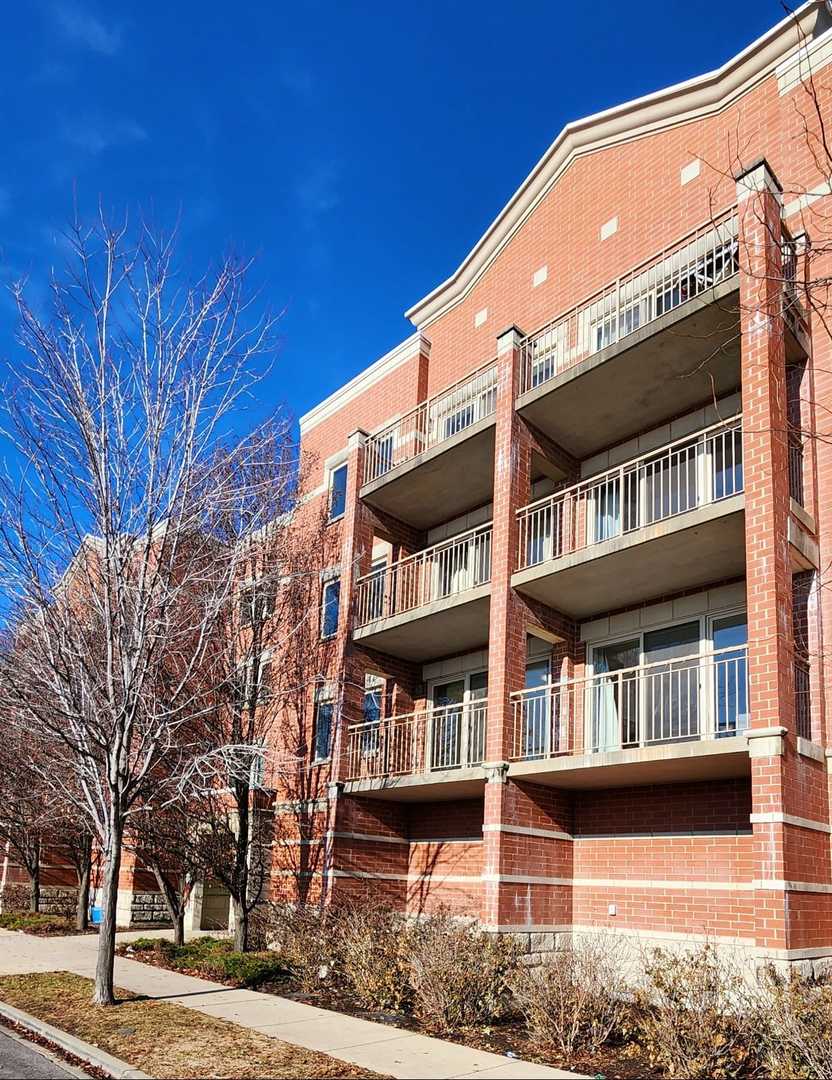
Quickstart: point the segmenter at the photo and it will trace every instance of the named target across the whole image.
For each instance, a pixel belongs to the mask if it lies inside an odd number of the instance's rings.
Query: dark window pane
[[[340,581],[336,579],[325,584],[323,594],[321,636],[325,638],[332,637],[337,633],[339,612],[340,590]]]
[[[344,515],[346,504],[347,474],[347,465],[342,465],[331,473],[331,479],[329,513],[330,521]]]

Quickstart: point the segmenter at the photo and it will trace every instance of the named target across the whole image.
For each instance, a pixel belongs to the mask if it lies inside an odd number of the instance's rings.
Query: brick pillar
[[[822,943],[821,912],[829,897],[811,888],[830,881],[829,835],[795,823],[795,819],[816,821],[822,805],[826,805],[823,763],[796,755],[793,661],[792,576],[788,536],[790,514],[787,399],[784,326],[782,314],[781,189],[766,163],[762,161],[738,178],[744,473],[745,480],[749,706],[751,714],[749,741],[752,783],[752,825],[754,833],[755,936],[758,949],[773,956],[788,956],[783,950],[810,948]]]
[[[571,892],[571,844],[569,834],[572,819],[567,800],[552,790],[510,780],[506,773],[513,750],[514,722],[511,693],[524,687],[527,627],[533,616],[525,602],[511,587],[511,577],[516,568],[518,545],[517,510],[531,500],[531,456],[536,441],[514,408],[521,371],[520,333],[514,326],[498,337],[498,371],[495,442],[491,598],[489,634],[489,702],[483,830],[483,904],[480,918],[486,927],[534,933],[562,926],[568,920],[564,903]]]
[[[117,927],[129,927],[132,922],[132,910],[135,887],[135,877],[137,870],[137,861],[134,853],[123,848],[120,868],[117,894],[116,921]]]

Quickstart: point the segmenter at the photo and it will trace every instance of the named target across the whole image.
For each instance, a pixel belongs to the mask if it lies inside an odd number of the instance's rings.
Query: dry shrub
[[[628,1011],[627,990],[621,978],[618,943],[600,935],[559,949],[540,966],[518,968],[510,981],[516,1003],[526,1020],[530,1038],[537,1049],[546,1054],[556,1053],[571,1058],[577,1051],[593,1054],[614,1037],[621,1034]]]
[[[4,913],[15,913],[28,912],[30,907],[32,891],[30,883],[17,883],[11,884],[7,883],[2,890],[2,903],[0,910]]]
[[[340,963],[340,970],[358,1000],[365,1008],[399,1012],[408,1007],[412,994],[409,979],[408,949],[410,941],[411,929],[404,915],[390,909],[377,906],[357,906],[341,910],[338,924]]]
[[[509,981],[519,961],[519,948],[512,940],[479,931],[441,911],[412,927],[408,952],[414,1016],[428,1029],[437,1032],[448,1032],[467,1027],[492,1023],[506,1015],[511,1005]]]
[[[789,1079],[831,1076],[832,1072],[832,983],[827,979],[812,979],[792,970],[788,975],[779,974],[769,966],[761,975],[758,1008],[759,1024],[765,1032],[765,1068],[769,1075]]]
[[[293,906],[275,903],[269,905],[268,928],[265,932],[270,946],[279,952],[282,962],[292,973],[301,989],[311,990],[332,979],[338,967],[338,917],[335,911],[325,911],[313,906]]]
[[[717,955],[712,945],[706,944],[691,952],[673,954],[661,949],[654,950],[644,963],[645,985],[637,995],[637,1029],[640,1040],[652,1063],[670,1077],[701,1078],[728,1078],[753,1073],[757,1066],[757,1050],[761,1035],[757,1030],[745,980],[729,958]]]

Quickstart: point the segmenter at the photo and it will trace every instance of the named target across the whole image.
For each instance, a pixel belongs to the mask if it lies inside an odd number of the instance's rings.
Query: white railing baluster
[[[401,417],[368,438],[365,451],[364,484],[379,479],[398,466],[439,444],[494,413],[496,407],[497,361],[491,360],[475,372],[418,405]]]
[[[355,607],[356,626],[361,627],[378,619],[412,610],[443,598],[461,593],[490,582],[492,525],[487,523],[363,576],[356,580]]]
[[[537,501],[518,510],[519,535],[518,570],[534,566],[715,501],[743,491],[741,418],[735,418],[686,437]],[[710,462],[708,481],[701,479],[706,470],[697,464],[700,460]]]
[[[347,731],[346,762],[346,781],[409,775],[426,775],[432,772],[476,767],[484,762],[487,702],[483,700],[425,709],[412,713],[354,725]]]
[[[697,739],[710,739],[742,734],[749,725],[747,646],[735,646],[705,654],[698,654],[578,679],[569,679],[513,694],[513,761],[581,753],[596,753]]]
[[[542,385],[586,357],[623,338],[688,300],[735,274],[738,269],[737,249],[738,221],[735,206],[683,236],[678,242],[661,250],[624,275],[528,336],[522,343],[521,394]]]

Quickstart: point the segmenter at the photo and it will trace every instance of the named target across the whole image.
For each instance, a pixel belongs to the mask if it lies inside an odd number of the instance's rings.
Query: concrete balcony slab
[[[672,742],[635,748],[512,762],[507,775],[513,780],[525,780],[545,786],[576,789],[592,789],[707,780],[750,775],[750,762],[747,737],[743,734],[718,739]]]
[[[484,768],[480,766],[473,767],[431,771],[424,773],[361,779],[347,782],[344,787],[345,793],[389,801],[409,802],[428,801],[443,801],[478,797],[483,795],[486,780]]]
[[[495,417],[491,415],[480,420],[362,486],[360,495],[369,505],[416,528],[424,530],[459,516],[491,501],[493,493],[493,466]]]
[[[575,618],[586,618],[598,613],[615,610],[660,596],[742,575],[745,568],[744,494],[738,494],[576,551],[515,573],[511,584],[520,592]]]
[[[522,416],[576,458],[583,459],[628,438],[735,390],[740,384],[740,337],[738,279],[737,275],[682,304],[614,344],[609,345],[521,395],[515,404]]]
[[[490,584],[482,585],[366,624],[354,630],[353,641],[404,660],[424,662],[440,657],[477,650],[487,645],[489,628]]]

